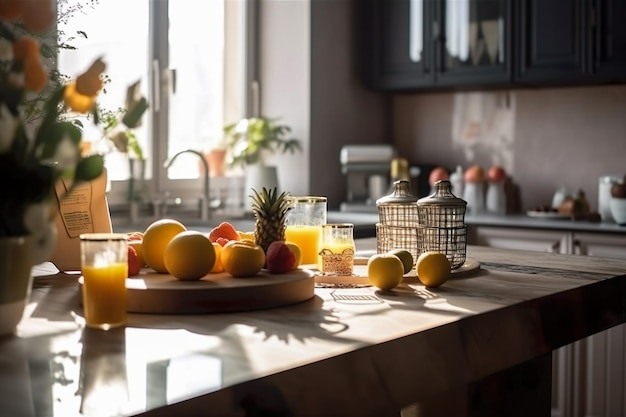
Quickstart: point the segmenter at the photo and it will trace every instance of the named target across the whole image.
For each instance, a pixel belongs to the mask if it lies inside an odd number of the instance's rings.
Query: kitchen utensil
[[[418,213],[418,255],[428,251],[433,251],[444,253],[449,260],[453,269],[457,269],[465,263],[466,257],[467,235],[467,226],[464,222],[467,202],[454,196],[451,192],[451,185],[449,181],[440,180],[434,184],[435,191],[430,196],[419,199],[417,203]]]
[[[392,249],[403,249],[408,250],[417,260],[417,230],[418,222],[417,199],[410,191],[410,183],[406,180],[394,181],[392,193],[377,200],[376,204],[379,214],[380,223],[376,224],[377,249],[378,253],[385,253]]]

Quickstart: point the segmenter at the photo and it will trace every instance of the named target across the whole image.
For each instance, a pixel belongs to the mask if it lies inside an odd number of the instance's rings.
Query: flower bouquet
[[[101,155],[82,156],[81,151],[82,132],[80,123],[71,120],[71,112],[92,113],[94,122],[98,122],[95,106],[97,96],[102,87],[102,74],[106,66],[102,60],[96,60],[87,71],[69,83],[48,86],[49,73],[43,65],[39,41],[28,33],[41,32],[54,21],[54,0],[0,0],[0,179],[0,237],[11,237],[33,235],[40,246],[54,245],[54,225],[51,219],[54,214],[55,184],[61,179],[69,180],[74,184],[95,179],[102,174],[104,162]],[[47,86],[50,91],[40,110],[41,116],[38,120],[26,122],[22,116],[22,110],[33,94],[41,93]]]

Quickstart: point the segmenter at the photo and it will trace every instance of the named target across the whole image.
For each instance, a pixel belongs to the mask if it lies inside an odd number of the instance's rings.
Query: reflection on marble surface
[[[417,281],[408,280],[392,291],[380,291],[372,287],[345,289],[317,288],[314,299],[288,307],[230,314],[185,315],[129,314],[127,327],[114,331],[85,332],[81,326],[77,275],[60,275],[37,277],[33,292],[31,314],[18,326],[18,337],[0,340],[0,410],[10,416],[77,416],[98,413],[111,406],[108,414],[169,416],[174,415],[206,415],[237,416],[270,410],[293,416],[346,415],[372,416],[397,415],[399,408],[468,386],[489,376],[548,355],[555,348],[626,321],[626,260],[517,252],[469,246],[468,256],[481,262],[482,269],[473,275],[451,279],[439,288],[426,288]],[[98,396],[107,391],[104,401]]]

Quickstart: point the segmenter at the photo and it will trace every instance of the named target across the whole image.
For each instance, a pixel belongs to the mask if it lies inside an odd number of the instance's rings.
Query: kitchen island
[[[550,415],[551,351],[626,321],[626,260],[527,252],[470,246],[467,257],[479,261],[482,268],[473,274],[452,279],[439,288],[431,289],[409,281],[389,293],[371,288],[317,288],[311,300],[282,308],[225,314],[189,315],[152,315],[130,314],[127,327],[106,332],[81,328],[77,274],[58,274],[36,278],[28,317],[19,326],[17,337],[0,340],[0,409],[5,416],[79,416],[83,415],[208,416],[395,416],[423,412],[429,415]],[[357,249],[373,249],[374,239],[358,240]]]

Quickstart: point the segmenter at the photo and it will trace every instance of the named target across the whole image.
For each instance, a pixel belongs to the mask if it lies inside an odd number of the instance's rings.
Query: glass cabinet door
[[[446,84],[465,83],[471,80],[481,79],[487,84],[508,79],[510,66],[510,53],[509,42],[510,23],[508,1],[504,0],[441,0],[433,23],[436,41],[435,54],[435,63],[437,70],[437,80]]]

